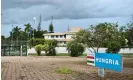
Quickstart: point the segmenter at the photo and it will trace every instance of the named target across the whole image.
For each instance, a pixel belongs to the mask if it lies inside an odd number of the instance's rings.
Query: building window
[[[66,35],[64,35],[64,38],[66,38]]]
[[[61,38],[64,36],[60,35],[60,39]]]
[[[51,37],[52,38],[54,38],[53,34]]]
[[[66,44],[66,41],[64,41],[64,44]]]
[[[56,38],[58,38],[58,35],[56,35]]]

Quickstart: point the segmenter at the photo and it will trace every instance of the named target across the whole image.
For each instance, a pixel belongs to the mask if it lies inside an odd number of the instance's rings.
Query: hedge
[[[43,38],[37,38],[35,39],[30,39],[28,42],[28,44],[30,48],[40,44],[44,45],[43,44],[45,43],[45,39]]]

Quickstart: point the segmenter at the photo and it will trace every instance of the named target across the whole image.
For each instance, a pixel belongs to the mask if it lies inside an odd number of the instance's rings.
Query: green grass
[[[85,53],[81,56],[87,56],[87,53]]]
[[[56,70],[57,73],[62,74],[71,74],[72,72],[72,70],[66,67],[62,67],[64,68],[60,68]]]
[[[56,56],[70,56],[69,53],[57,53]],[[29,56],[38,56],[36,52],[36,54],[34,53],[30,53]],[[86,56],[88,55],[84,53],[82,56]],[[45,54],[41,54],[41,56],[47,56]]]
[[[38,54],[36,53],[32,53],[28,54],[28,56],[38,56]],[[45,54],[41,54],[41,56],[45,56]]]
[[[133,53],[125,53],[127,54],[123,53],[122,55],[133,55]]]
[[[57,56],[69,56],[69,54],[67,53],[57,53]]]
[[[133,57],[133,53],[129,53],[125,54],[126,53],[122,54],[120,54],[124,57]]]

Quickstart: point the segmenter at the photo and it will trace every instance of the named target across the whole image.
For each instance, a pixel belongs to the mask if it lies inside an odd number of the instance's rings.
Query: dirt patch
[[[133,68],[133,57],[131,58],[126,58],[125,57],[124,62],[123,66],[129,68]]]

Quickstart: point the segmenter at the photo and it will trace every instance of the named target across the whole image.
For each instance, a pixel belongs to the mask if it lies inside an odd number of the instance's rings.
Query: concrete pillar
[[[20,48],[20,56],[22,56],[22,45]]]
[[[26,54],[28,57],[28,47],[27,45]]]

